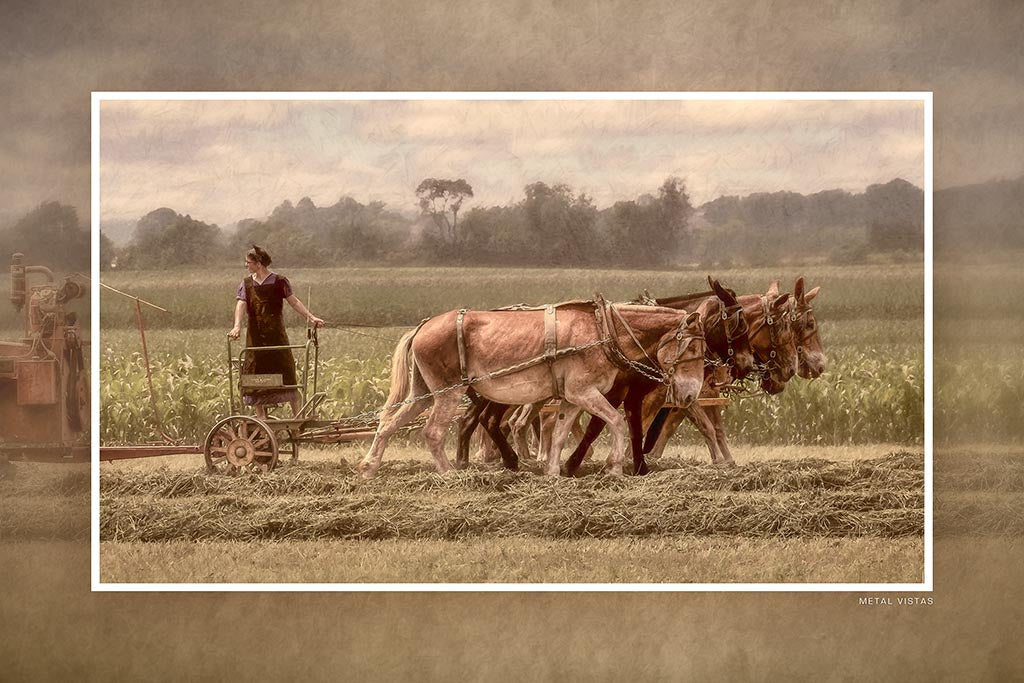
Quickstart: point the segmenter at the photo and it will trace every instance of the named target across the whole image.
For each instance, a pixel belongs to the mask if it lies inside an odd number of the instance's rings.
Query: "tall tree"
[[[464,201],[474,196],[472,187],[464,179],[443,179],[427,178],[420,183],[416,190],[421,211],[432,218],[439,232],[440,241],[444,246],[457,248],[462,240],[458,230],[458,214]]]
[[[669,176],[659,188],[657,197],[645,193],[636,200],[616,202],[610,209],[607,221],[608,236],[618,264],[636,267],[660,267],[670,265],[679,260],[691,261],[689,223],[693,210],[682,179]]]

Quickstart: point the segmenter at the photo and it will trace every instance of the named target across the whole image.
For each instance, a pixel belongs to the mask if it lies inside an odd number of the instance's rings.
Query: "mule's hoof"
[[[366,464],[361,462],[356,468],[357,473],[364,479],[370,479],[374,477],[376,470],[376,468],[371,465]]]

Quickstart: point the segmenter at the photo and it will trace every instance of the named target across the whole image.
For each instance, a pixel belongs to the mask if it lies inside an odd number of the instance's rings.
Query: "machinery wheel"
[[[279,451],[274,433],[265,422],[253,417],[236,415],[224,419],[217,423],[209,433],[204,444],[204,454],[208,473],[236,474],[244,472],[267,473],[274,469],[277,463]]]

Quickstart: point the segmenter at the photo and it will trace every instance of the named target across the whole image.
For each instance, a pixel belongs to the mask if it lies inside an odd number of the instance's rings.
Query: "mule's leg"
[[[412,421],[430,405],[430,398],[424,398],[410,404],[404,405],[387,412],[381,416],[375,435],[369,450],[356,468],[362,477],[367,478],[373,477],[380,465],[385,450],[389,442],[398,429]]]
[[[469,453],[471,437],[476,431],[482,416],[489,404],[470,389],[468,393],[473,401],[470,407],[464,415],[460,422],[458,431],[456,469],[465,469],[469,462]]]
[[[625,449],[626,433],[626,427],[624,417],[607,400],[596,388],[570,396],[566,399],[589,413],[603,420],[611,431],[613,436],[611,452],[606,462],[607,472],[614,476],[622,476],[622,460]]]
[[[705,408],[701,407],[694,403],[686,412],[686,417],[691,420],[704,439],[709,450],[712,463],[716,464],[722,459],[719,451],[715,426]]]
[[[642,403],[647,392],[637,389],[633,389],[627,393],[624,403],[624,408],[626,415],[629,430],[630,446],[632,454],[635,475],[643,475],[649,472],[644,458],[643,447]]]
[[[672,408],[669,412],[661,431],[650,452],[649,456],[653,459],[657,459],[663,456],[666,445],[686,416],[686,412],[680,409]]]
[[[531,455],[526,435],[526,430],[528,427],[528,415],[532,406],[524,405],[517,408],[513,413],[509,420],[509,426],[513,444],[515,449],[521,457],[527,458]]]
[[[547,463],[546,474],[553,476],[560,476],[560,454],[575,421],[581,411],[581,407],[563,399],[553,422],[548,439]]]
[[[592,416],[589,422],[582,438],[574,451],[566,462],[565,467],[566,474],[570,476],[574,475],[577,471],[584,459],[590,454],[591,446],[605,426],[605,422],[598,417]]]
[[[501,423],[505,414],[511,406],[505,404],[491,403],[484,415],[482,423],[492,443],[498,450],[505,468],[512,470],[518,470],[518,454],[513,450],[501,428]]]
[[[435,460],[435,464],[438,472],[444,474],[452,469],[452,465],[444,453],[443,449],[446,432],[452,419],[457,412],[463,391],[451,391],[434,397],[434,407],[422,432]]]
[[[642,453],[646,454],[651,452],[664,427],[664,425],[671,411],[671,408],[662,407],[658,411],[655,417],[646,430]]]
[[[491,439],[485,431],[478,429],[474,434],[474,440],[476,444],[476,449],[471,459],[484,463],[492,463],[498,459],[498,455],[497,450]]]
[[[544,402],[539,402],[535,404],[525,405],[518,409],[510,420],[510,424],[516,451],[523,457],[529,457],[530,451],[527,439],[527,430],[532,428],[531,425],[542,409]],[[545,457],[544,451],[538,451],[538,460]]]
[[[735,462],[728,445],[724,424],[723,413],[724,410],[722,406],[709,406],[706,408],[714,426],[718,448],[722,456],[721,463],[728,466],[735,466]]]
[[[567,403],[562,399],[556,412],[545,412],[542,405],[533,423],[535,425],[538,436],[539,450],[538,459],[546,460],[550,451],[554,430],[562,420],[567,419],[562,416],[569,414],[563,408]],[[575,416],[567,426],[566,442],[575,422]],[[563,449],[565,441],[563,441]]]

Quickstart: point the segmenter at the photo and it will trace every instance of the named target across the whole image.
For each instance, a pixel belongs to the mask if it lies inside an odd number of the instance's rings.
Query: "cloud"
[[[376,102],[158,101],[103,103],[101,123],[102,210],[105,217],[130,218],[163,204],[223,223],[249,216],[265,216],[281,199],[309,196],[318,204],[332,203],[345,193],[363,201],[378,199],[401,209],[415,205],[414,189],[423,177],[463,177],[474,185],[479,204],[505,203],[531,182],[565,183],[592,196],[600,206],[656,190],[668,175],[686,177],[695,202],[708,201],[719,194],[784,189],[811,191],[836,187],[858,191],[871,182],[886,182],[895,172],[920,185],[923,145],[922,108],[915,102],[806,102],[502,101]]]

